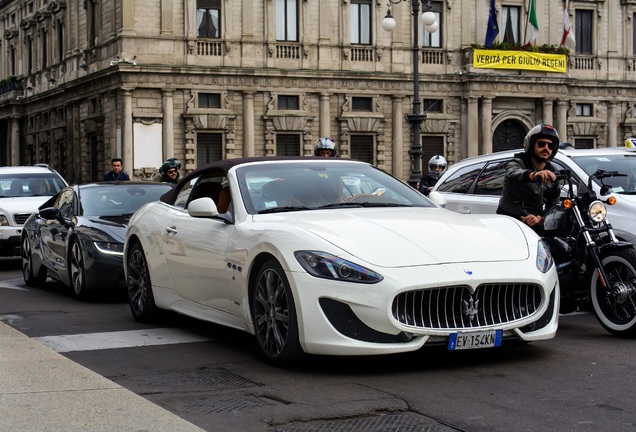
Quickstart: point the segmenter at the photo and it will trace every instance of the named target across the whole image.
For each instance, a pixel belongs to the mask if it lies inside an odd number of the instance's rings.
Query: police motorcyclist
[[[435,155],[429,160],[428,165],[428,173],[422,176],[418,184],[418,190],[425,195],[428,195],[430,191],[437,182],[443,173],[447,170],[448,164],[444,157],[440,155]]]
[[[315,142],[314,149],[314,155],[324,157],[336,157],[337,153],[336,144],[334,141],[327,137],[321,137]]]
[[[497,213],[510,216],[519,219],[534,229],[539,231],[542,229],[543,215],[546,210],[559,202],[560,190],[556,187],[550,187],[556,178],[556,169],[550,161],[554,158],[559,148],[559,138],[557,132],[550,124],[539,124],[530,129],[524,140],[524,152],[515,154],[512,160],[507,163],[502,195],[499,202]]]

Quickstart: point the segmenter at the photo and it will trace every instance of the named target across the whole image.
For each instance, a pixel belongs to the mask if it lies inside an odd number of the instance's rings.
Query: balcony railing
[[[300,45],[278,44],[275,47],[275,57],[281,59],[301,59],[301,49]]]
[[[572,64],[572,68],[576,70],[587,70],[591,71],[596,69],[596,60],[594,56],[589,55],[587,56],[571,56]]]
[[[422,63],[429,65],[442,65],[446,64],[445,60],[446,56],[444,51],[438,50],[433,51],[431,50],[422,50],[421,55]]]
[[[225,54],[224,43],[221,41],[196,41],[196,54],[203,56],[224,56]]]
[[[374,48],[351,48],[350,53],[350,60],[353,62],[372,62],[376,59],[374,55],[375,51]]]

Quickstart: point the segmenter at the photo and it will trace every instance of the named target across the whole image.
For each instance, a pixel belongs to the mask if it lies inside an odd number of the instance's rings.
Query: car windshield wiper
[[[362,207],[364,203],[350,202],[346,202],[342,203],[332,203],[323,205],[316,207],[319,209],[338,208],[343,207],[347,208],[352,207]]]
[[[281,207],[276,207],[262,210],[257,213],[259,214],[263,214],[280,212],[297,211],[309,210],[311,208],[309,208],[305,206],[285,206]]]
[[[394,203],[382,202],[378,203],[372,202],[363,202],[358,204],[362,205],[360,206],[367,207],[413,207],[412,205],[408,204]]]

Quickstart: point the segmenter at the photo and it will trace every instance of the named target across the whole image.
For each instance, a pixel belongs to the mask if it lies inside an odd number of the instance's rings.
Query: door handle
[[[175,226],[169,226],[171,227],[166,227],[166,232],[169,234],[177,234],[178,231]]]
[[[463,214],[471,214],[471,210],[468,208],[463,208],[459,210],[458,213]]]

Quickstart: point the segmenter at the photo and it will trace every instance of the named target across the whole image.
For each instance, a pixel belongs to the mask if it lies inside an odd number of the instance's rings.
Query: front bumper
[[[289,278],[295,295],[299,325],[300,341],[306,352],[316,354],[340,355],[387,354],[417,350],[426,344],[446,344],[451,333],[466,331],[502,330],[504,338],[513,338],[528,341],[547,339],[555,336],[558,324],[559,287],[556,272],[552,270],[545,275],[528,267],[528,263],[470,263],[471,275],[466,272],[467,265],[450,264],[413,268],[390,269],[379,272],[385,277],[380,283],[371,285],[336,282],[312,277],[305,273],[293,272]],[[525,315],[495,322],[488,322],[467,327],[449,325],[436,328],[407,324],[398,321],[392,308],[395,299],[406,293],[459,285],[468,286],[475,290],[481,285],[502,283],[531,284],[539,287],[539,304]],[[498,275],[494,279],[485,275]]]
[[[15,227],[4,227],[0,229],[0,256],[20,256],[20,247],[21,235],[22,229]]]

